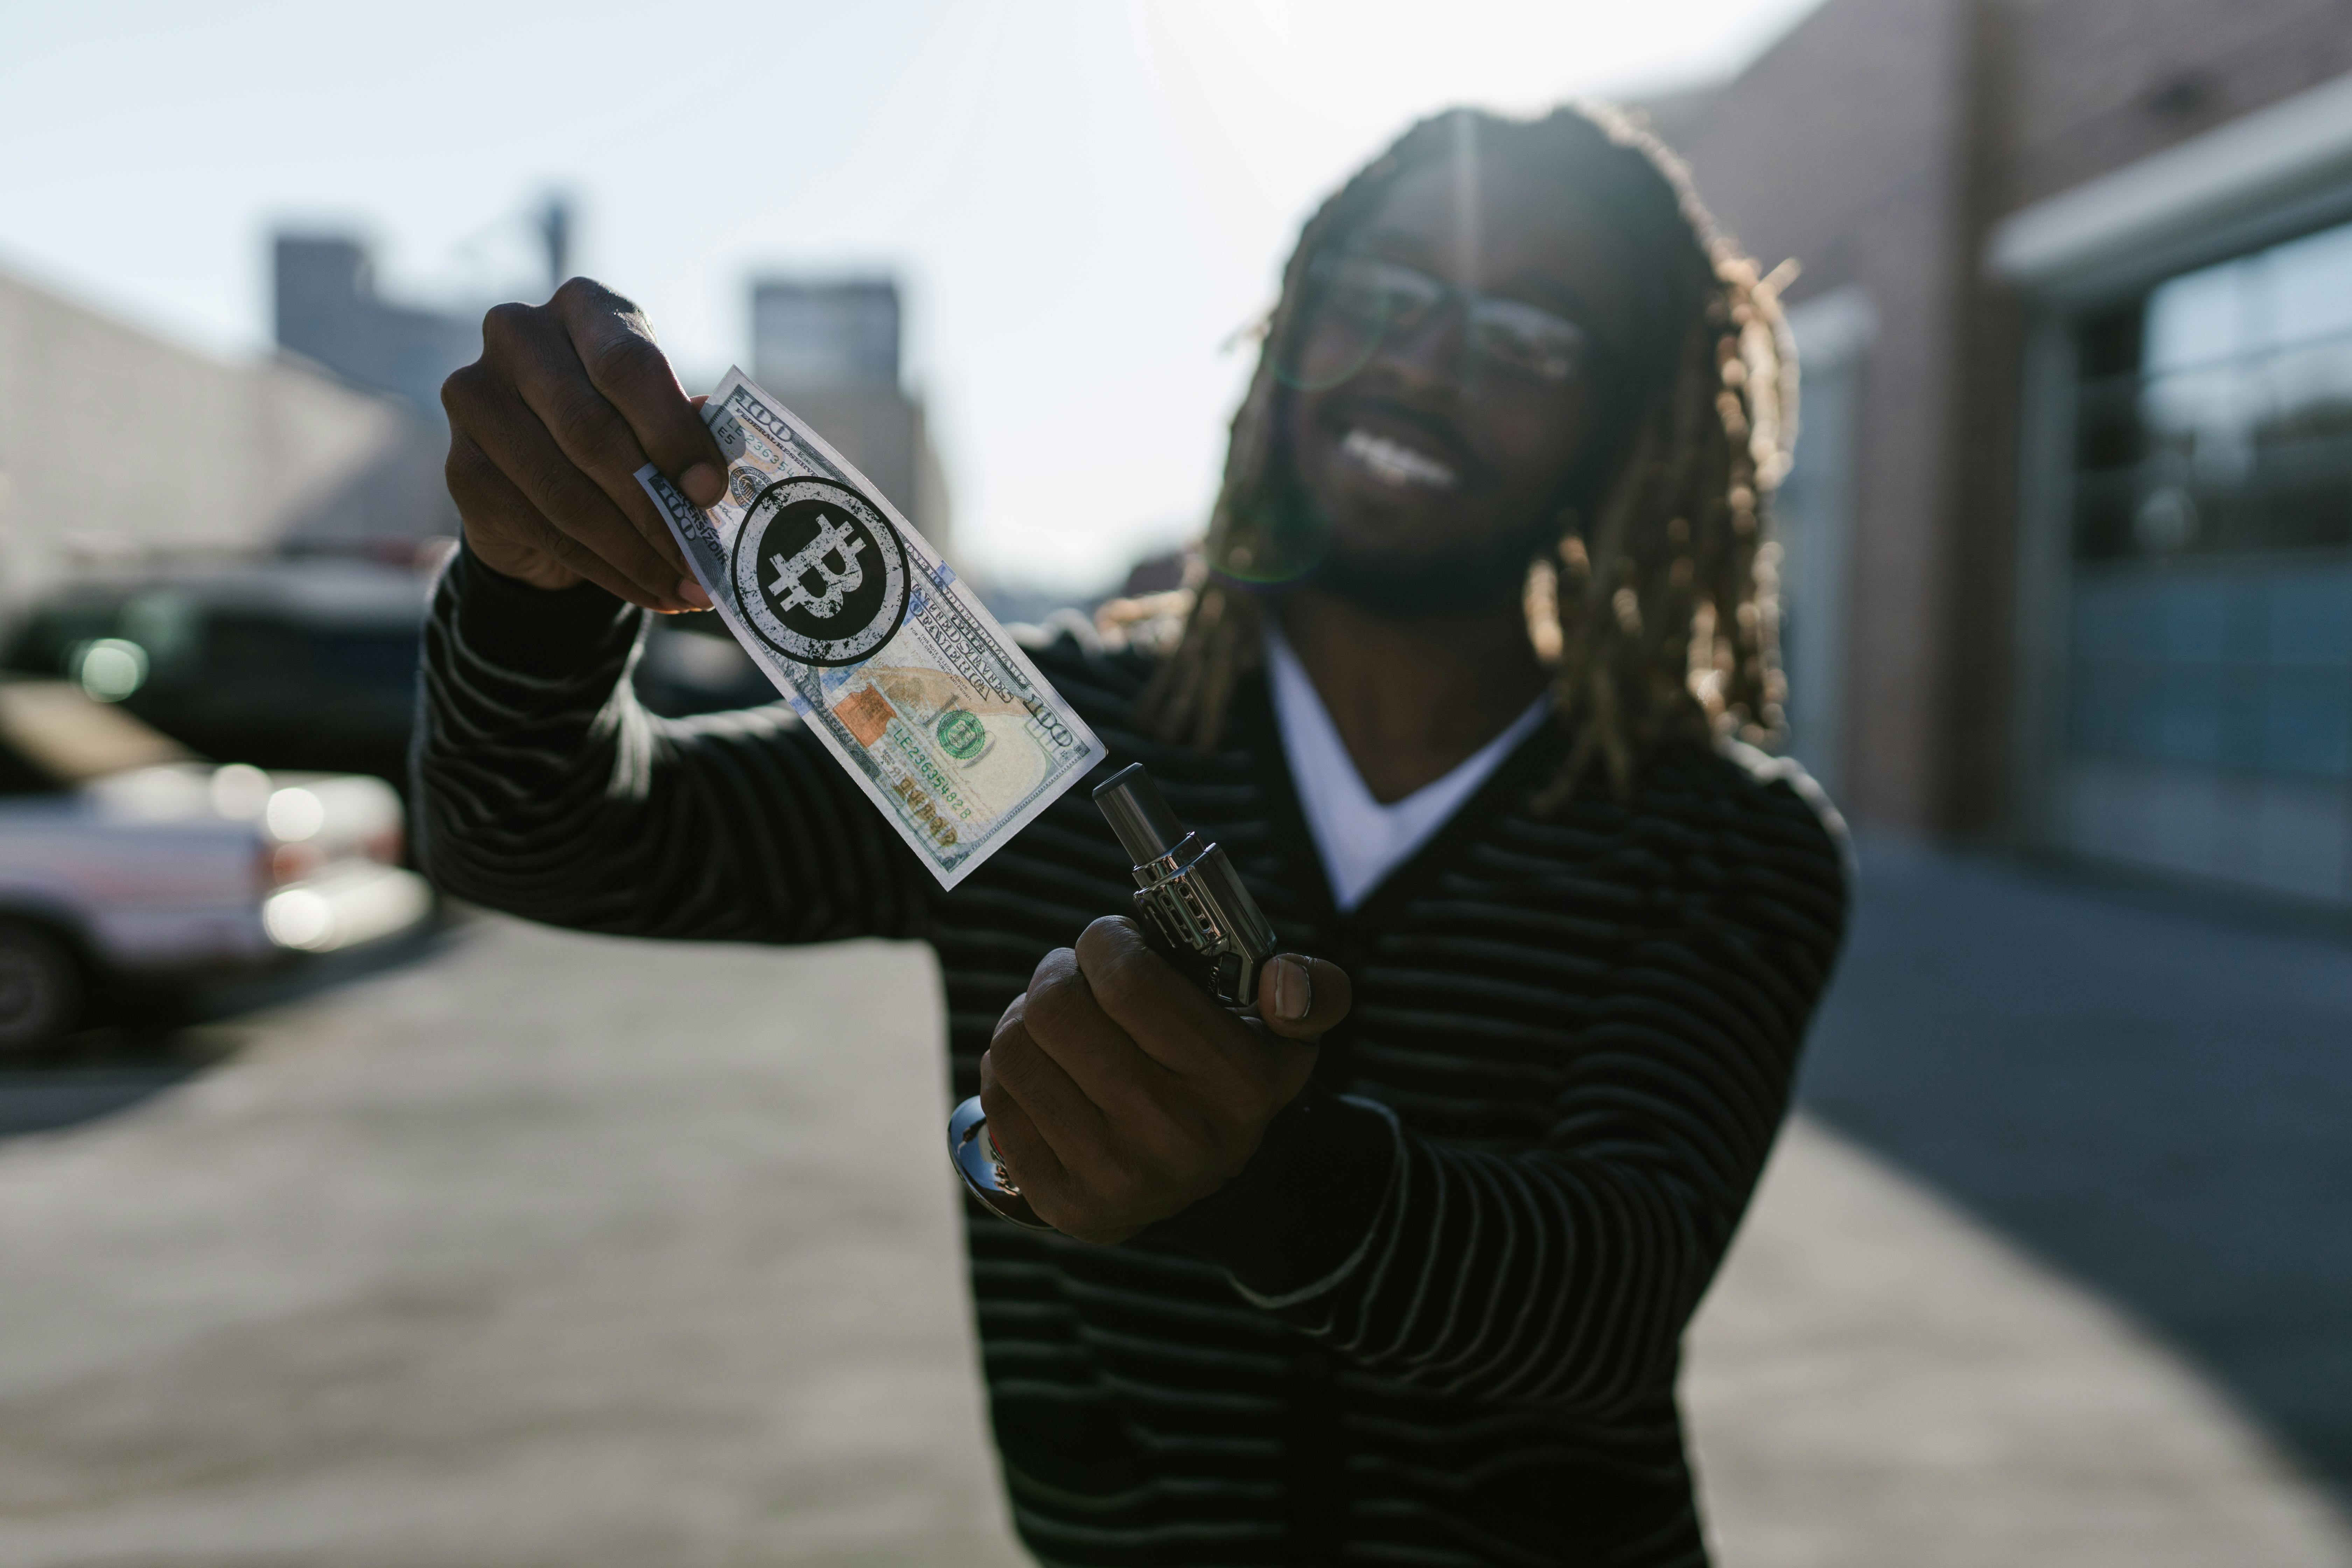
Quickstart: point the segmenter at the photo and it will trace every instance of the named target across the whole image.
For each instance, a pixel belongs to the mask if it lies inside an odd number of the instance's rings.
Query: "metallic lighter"
[[[1202,840],[1176,817],[1140,763],[1130,765],[1097,788],[1093,797],[1133,862],[1134,899],[1146,928],[1167,956],[1220,1002],[1234,1006],[1255,1006],[1262,965],[1276,952],[1274,932],[1219,845]]]
[[[1218,844],[1204,841],[1177,818],[1141,764],[1130,764],[1094,791],[1094,799],[1133,863],[1134,898],[1147,937],[1159,951],[1204,991],[1227,1006],[1255,1007],[1263,964],[1277,952],[1274,931]],[[985,1116],[976,1096],[958,1105],[950,1123],[950,1150],[958,1172],[977,1197],[1001,1216],[1033,1228],[1045,1228],[1011,1180],[987,1131]]]

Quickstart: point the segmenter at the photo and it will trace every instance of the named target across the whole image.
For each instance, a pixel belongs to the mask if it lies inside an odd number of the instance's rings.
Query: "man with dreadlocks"
[[[1784,1111],[1803,1031],[1839,949],[1848,895],[1835,819],[1799,772],[1748,747],[1778,722],[1766,497],[1781,468],[1794,382],[1772,288],[1714,231],[1678,164],[1641,132],[1604,113],[1563,110],[1530,122],[1460,111],[1421,123],[1327,203],[1302,235],[1237,419],[1197,593],[1172,648],[1045,647],[1037,663],[1124,763],[1146,762],[1178,812],[1226,847],[1290,952],[1271,962],[1258,1020],[1215,1009],[1105,912],[1128,907],[1126,859],[1082,793],[1072,792],[950,894],[937,887],[783,706],[681,723],[647,716],[625,679],[647,611],[702,602],[631,473],[649,457],[698,500],[715,498],[723,461],[631,304],[580,279],[544,307],[492,311],[482,360],[449,380],[450,479],[467,533],[432,612],[417,768],[424,854],[451,891],[542,921],[635,935],[797,942],[872,934],[928,940],[943,968],[955,1093],[980,1091],[1008,1165],[1054,1232],[1019,1230],[971,1205],[968,1246],[994,1428],[1017,1527],[1041,1560],[1067,1564],[1671,1564],[1706,1557],[1675,1401],[1680,1338],[1739,1220]]]

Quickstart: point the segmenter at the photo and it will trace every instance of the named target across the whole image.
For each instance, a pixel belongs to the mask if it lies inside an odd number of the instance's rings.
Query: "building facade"
[[[902,386],[901,299],[896,281],[884,278],[814,280],[778,278],[755,282],[752,300],[753,377],[807,421],[878,488],[935,549],[952,559],[949,498],[940,463],[931,444],[923,403]]]
[[[439,477],[443,437],[393,399],[353,388],[304,363],[282,358],[236,364],[172,344],[19,279],[0,275],[0,610],[14,610],[76,574],[270,553],[287,548],[366,548],[374,541],[454,532],[455,520]]]
[[[480,314],[457,314],[398,303],[378,294],[369,250],[349,236],[278,234],[273,243],[275,336],[279,348],[326,368],[354,384],[400,399],[423,418],[441,420],[440,385],[451,373],[480,356]]]
[[[1709,205],[1767,266],[1790,256],[1804,268],[1788,298],[1805,371],[1803,433],[1781,506],[1792,745],[1863,823],[2005,843],[2352,906],[2352,8],[2337,0],[1830,0],[1732,82],[1653,105],[1654,122],[1689,159]]]

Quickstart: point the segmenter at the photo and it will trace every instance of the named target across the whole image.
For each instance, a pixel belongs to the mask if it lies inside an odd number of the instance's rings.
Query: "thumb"
[[[1294,954],[1280,954],[1267,961],[1260,975],[1258,1013],[1271,1033],[1292,1040],[1313,1041],[1345,1018],[1351,1002],[1351,986],[1346,973],[1327,961]]]

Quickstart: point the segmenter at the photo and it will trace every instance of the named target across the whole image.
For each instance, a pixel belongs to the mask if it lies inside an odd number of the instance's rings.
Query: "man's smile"
[[[1324,406],[1316,421],[1331,447],[1336,466],[1381,489],[1401,493],[1443,494],[1472,489],[1483,472],[1461,435],[1444,416],[1382,395],[1343,395]]]
[[[1454,466],[1439,458],[1397,439],[1356,426],[1349,428],[1339,447],[1344,460],[1379,482],[1394,488],[1452,490],[1461,482]]]

